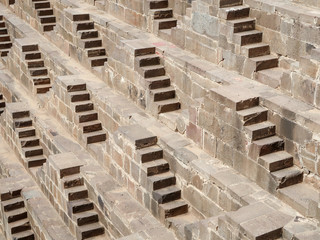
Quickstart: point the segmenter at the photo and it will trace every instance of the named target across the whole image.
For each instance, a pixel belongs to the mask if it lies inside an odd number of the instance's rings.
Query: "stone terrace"
[[[315,1],[223,0],[203,1],[170,0],[116,1],[105,0],[23,1],[0,0],[0,47],[2,51],[0,67],[0,205],[0,239],[202,239],[207,240],[252,239],[320,239],[320,114],[318,94],[320,36],[319,29],[320,9]]]

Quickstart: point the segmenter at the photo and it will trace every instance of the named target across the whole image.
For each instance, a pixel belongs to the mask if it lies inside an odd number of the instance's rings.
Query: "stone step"
[[[93,211],[87,211],[85,212],[77,213],[73,215],[73,218],[76,222],[78,226],[82,226],[85,225],[99,222],[99,218],[97,213]]]
[[[19,128],[30,127],[32,126],[32,121],[30,117],[21,117],[23,118],[18,118],[14,119],[13,123],[15,128]]]
[[[56,21],[56,17],[53,15],[47,15],[45,16],[39,16],[40,22],[41,24],[46,23],[55,23]]]
[[[177,200],[181,198],[181,191],[178,187],[174,186],[169,186],[171,187],[166,187],[152,192],[153,199],[159,203],[160,204],[171,202]]]
[[[37,15],[40,17],[41,16],[47,16],[54,15],[53,9],[51,8],[42,8],[44,9],[40,9],[37,11]]]
[[[261,70],[273,68],[278,67],[278,57],[274,55],[267,55],[258,57],[251,58],[249,59],[251,63],[252,64],[253,64],[255,71],[259,71]]]
[[[87,133],[94,132],[102,130],[102,125],[100,121],[96,120],[97,121],[93,121],[82,123],[80,124],[80,128],[82,128],[83,129],[83,133]]]
[[[32,126],[30,127],[17,128],[15,131],[17,132],[19,138],[23,138],[35,136],[36,134],[35,128]]]
[[[136,66],[141,67],[156,65],[160,65],[160,57],[156,54],[149,54],[151,55],[147,55],[139,56],[135,58]]]
[[[31,230],[31,226],[29,220],[27,219],[21,219],[23,220],[16,221],[8,224],[10,231],[11,234],[19,233],[24,231]]]
[[[42,27],[42,31],[46,32],[51,31],[53,31],[55,26],[56,26],[56,23],[43,23],[41,27]]]
[[[107,56],[96,56],[92,57],[89,57],[89,61],[91,62],[91,67],[104,66],[104,63],[108,61],[108,60]]]
[[[173,18],[166,18],[162,19],[157,19],[153,21],[157,24],[159,30],[164,29],[169,29],[177,26],[177,20]]]
[[[38,94],[43,94],[48,92],[52,86],[50,85],[52,84],[37,84],[39,85],[35,85],[37,95]]]
[[[102,56],[106,56],[106,52],[105,48],[101,47],[96,47],[98,48],[93,48],[87,49],[87,56],[90,57]]]
[[[0,42],[11,42],[11,39],[9,35],[1,35],[0,38]]]
[[[145,81],[146,87],[150,89],[151,90],[161,88],[165,88],[170,86],[171,84],[170,78],[167,76],[158,76],[160,77],[156,77],[145,79]]]
[[[48,1],[36,1],[38,2],[33,2],[33,5],[35,9],[45,9],[50,8],[50,2]]]
[[[145,173],[146,171],[147,176],[152,176],[158,174],[165,173],[163,172],[168,172],[170,167],[169,166],[168,162],[164,159],[159,159],[155,160],[146,162],[142,165],[142,169]]]
[[[275,152],[284,150],[284,140],[276,136],[272,136],[274,137],[270,137],[263,139],[254,141],[250,146],[249,152],[249,156],[253,159],[255,160],[259,158],[261,156],[269,154]]]
[[[35,240],[34,233],[33,234],[32,230],[29,230],[25,231],[18,233],[12,235],[13,239],[18,240]]]
[[[69,18],[73,21],[78,21],[76,22],[83,21],[89,21],[90,19],[90,15],[85,13],[72,13],[72,15],[70,17],[72,18]]]
[[[170,8],[164,8],[160,9],[150,10],[149,12],[153,17],[153,19],[157,19],[172,18],[173,16],[173,10]]]
[[[79,47],[87,49],[90,48],[94,48],[101,47],[102,45],[102,40],[98,38],[94,39],[82,39],[80,42]]]
[[[18,208],[20,209],[16,209],[11,211],[5,212],[5,218],[8,223],[14,222],[17,221],[24,219],[26,219],[28,217],[27,212],[25,208]]]
[[[90,30],[83,30],[77,31],[77,35],[81,38],[79,39],[85,39],[98,38],[99,36],[99,32],[97,30],[93,29],[88,29]]]
[[[240,6],[236,6],[221,8],[219,10],[219,17],[226,20],[233,20],[235,19],[248,17],[250,12],[250,8],[249,6],[239,5]]]
[[[270,46],[267,44],[260,42],[262,43],[249,44],[242,47],[241,50],[242,55],[246,56],[247,57],[251,58],[268,55],[270,54]]]
[[[145,163],[148,162],[160,159],[164,158],[163,157],[163,149],[161,148],[157,145],[153,146],[152,146],[144,148],[137,150],[137,162]]]
[[[89,20],[85,20],[87,21],[77,21],[76,24],[77,25],[76,28],[77,31],[86,30],[90,30],[94,29],[94,22]]]
[[[36,156],[43,155],[43,148],[40,146],[37,146],[33,147],[26,147],[22,149],[23,156],[27,158],[30,157]]]
[[[281,188],[287,187],[301,182],[303,181],[303,170],[297,167],[297,166],[293,166],[291,167],[282,169],[277,171],[271,172],[272,177],[278,182],[278,187]]]
[[[84,185],[84,181],[83,177],[82,177],[78,174],[74,174],[72,175],[65,176],[62,178],[62,182],[65,189],[71,188],[74,187],[82,186]]]
[[[233,38],[234,43],[239,45],[242,46],[250,44],[258,43],[262,42],[262,32],[255,30],[251,30],[253,31],[248,31],[236,33],[234,33]]]
[[[28,45],[23,45],[22,48],[22,52],[26,54],[26,53],[30,53],[39,52],[39,49],[38,44],[32,44]]]
[[[158,114],[172,111],[179,110],[181,106],[181,105],[178,99],[175,98],[175,99],[164,100],[162,101],[155,102],[156,108],[156,110]]]
[[[159,208],[160,214],[160,219],[163,220],[170,217],[173,217],[184,214],[188,212],[188,205],[185,201],[180,199],[181,200],[176,200],[168,203],[162,204],[159,205],[160,209]]]
[[[35,68],[29,69],[30,75],[33,76],[39,76],[48,75],[48,71],[47,68],[43,67],[39,67],[41,68]]]
[[[77,234],[76,232],[77,238],[78,239],[85,239],[90,238],[101,235],[105,233],[105,230],[103,226],[99,223],[91,223],[93,224],[89,224],[82,226],[80,226],[77,230]]]
[[[68,199],[68,201],[72,201],[81,199],[85,199],[88,198],[88,191],[86,187],[84,186],[76,186],[78,187],[74,187],[65,189],[65,192]]]
[[[84,133],[84,138],[86,143],[88,144],[104,141],[106,140],[106,134],[105,132],[101,130],[102,131],[97,131],[88,133]]]
[[[2,27],[2,29],[0,26],[0,35],[8,35],[8,32],[6,27]]]
[[[5,23],[2,19],[0,22],[0,27],[2,28],[6,27]]]
[[[20,139],[20,144],[22,148],[29,147],[39,146],[40,144],[40,139],[38,137],[34,136],[30,137],[27,137]]]
[[[98,113],[95,111],[86,111],[88,112],[77,113],[77,119],[76,117],[77,123],[82,123],[92,121],[98,120]]]
[[[10,48],[6,49],[4,49],[0,50],[0,55],[1,57],[5,57],[8,56],[9,52],[10,52]]]
[[[248,18],[243,18],[232,20],[227,21],[227,25],[233,28],[233,32],[236,33],[242,32],[255,30],[255,20],[254,18],[246,17]]]
[[[247,126],[245,128],[246,133],[252,141],[253,141],[261,139],[268,137],[274,136],[276,132],[276,127],[273,123],[266,121],[264,122],[258,123]]]
[[[22,208],[26,207],[25,206],[24,201],[21,197],[17,197],[17,198],[10,199],[5,201],[2,201],[1,204],[5,213],[6,212],[12,211]]]
[[[86,91],[87,90],[86,85],[86,83],[66,83],[66,85],[64,86],[67,90],[69,92],[84,91]]]
[[[176,178],[173,173],[169,172],[164,172],[166,173],[163,173],[151,176],[147,178],[147,191],[151,192],[159,189],[168,187],[176,184]]]
[[[156,9],[167,8],[168,6],[168,0],[148,0],[150,8],[151,9]]]
[[[26,110],[22,110],[24,111],[16,111],[12,113],[12,117],[13,119],[18,121],[19,120],[22,118],[30,118],[29,115],[30,117],[30,112]]]
[[[1,50],[6,49],[10,49],[12,46],[12,42],[10,41],[6,41],[8,42],[0,42],[0,48]]]
[[[260,123],[268,120],[268,111],[267,109],[260,106],[256,106],[250,108],[238,111],[237,112],[238,115],[244,126],[247,126],[253,124]]]
[[[288,153],[284,151],[280,151],[262,156],[258,159],[258,163],[265,168],[271,172],[277,171],[279,170],[293,166],[293,156]]]
[[[166,88],[161,88],[155,89],[150,91],[152,97],[155,102],[161,101],[169,99],[174,99],[176,95],[176,93],[174,87],[171,86]]]
[[[27,63],[28,68],[40,68],[44,67],[44,62],[41,58],[40,60],[28,60]]]
[[[165,75],[165,71],[164,66],[160,65],[156,65],[154,66],[147,66],[139,68],[138,71],[144,78],[149,78],[161,76]]]
[[[40,59],[42,58],[41,53],[41,51],[40,53],[37,49],[36,51],[31,51],[24,53],[25,59],[26,60],[31,60]]]
[[[0,100],[0,108],[4,108],[5,106],[5,101],[4,100]]]
[[[32,79],[35,86],[38,85],[50,85],[51,81],[50,78],[45,76],[46,77],[33,77]]]
[[[78,113],[81,112],[89,111],[94,110],[94,104],[90,101],[83,101],[79,102],[71,103],[72,107],[74,110],[74,111]]]
[[[90,201],[87,199],[79,199],[81,200],[76,200],[69,203],[68,204],[68,215],[71,216],[73,214],[81,213],[82,212],[89,211],[94,209],[94,204]]]
[[[81,91],[69,92],[70,100],[71,102],[75,102],[88,101],[90,100],[90,96],[89,92],[85,90],[86,91]]]
[[[26,158],[25,160],[28,168],[38,167],[43,165],[46,161],[46,157],[43,155],[37,155],[39,156],[34,156]]]
[[[235,6],[238,6],[243,4],[243,0],[220,0],[220,8]]]

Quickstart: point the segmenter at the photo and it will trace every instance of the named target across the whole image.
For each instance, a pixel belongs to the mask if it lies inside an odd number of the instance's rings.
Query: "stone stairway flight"
[[[8,54],[12,46],[12,44],[10,36],[6,27],[6,24],[2,15],[0,17],[0,56],[2,57],[6,57]]]
[[[99,35],[98,29],[97,31],[94,26],[94,21],[90,20],[89,14],[79,14],[73,16],[73,20],[76,24],[77,36],[79,40],[79,47],[82,48],[86,52],[86,56],[90,64],[90,67],[95,67],[104,66],[104,64],[108,59],[106,55],[106,50],[102,46],[102,39]]]
[[[171,86],[170,79],[166,74],[164,66],[160,62],[160,57],[156,53],[154,47],[142,49],[135,51],[135,67],[139,74],[145,78],[145,83],[148,89],[149,93],[151,111],[157,114],[173,111],[180,109],[181,105],[179,101],[176,96],[175,88]]]
[[[33,122],[30,116],[30,111],[18,110],[13,112],[12,111],[13,127],[16,134],[17,138],[19,142],[20,150],[23,156],[24,165],[28,168],[37,167],[41,166],[46,162],[46,158],[43,154],[43,149],[40,144],[40,140],[37,136],[35,127],[33,126]]]
[[[256,20],[253,18],[249,17],[250,7],[244,5],[242,0],[221,1],[220,4],[219,17],[225,21],[227,28],[231,29],[232,32],[230,33],[234,43],[241,46],[241,54],[248,58],[252,70],[256,72],[265,69],[274,68],[278,66],[278,58],[276,55],[270,54],[270,46],[262,42],[262,38],[263,32],[256,30],[255,26]]]
[[[52,31],[56,25],[56,18],[54,15],[53,9],[50,4],[50,1],[48,0],[32,0],[32,2],[33,6],[37,13],[37,17],[39,22],[41,26],[41,30],[45,32],[50,31]]]
[[[152,17],[153,29],[152,29],[154,33],[156,33],[160,30],[163,30],[170,29],[177,26],[177,21],[173,16],[173,9],[168,7],[170,5],[169,4],[168,0],[152,0],[150,1],[149,2],[149,13]]]
[[[5,104],[6,106],[4,99],[3,98],[3,94],[0,93],[0,115],[4,112]]]
[[[8,239],[19,240],[34,240],[35,238],[34,233],[32,229],[28,218],[28,214],[26,210],[24,200],[20,197],[21,189],[18,195],[10,197],[11,198],[2,199],[1,204],[1,208],[3,216],[4,222],[4,227],[8,230],[7,235]]]
[[[26,63],[27,67],[29,71],[29,76],[31,80],[32,78],[32,83],[34,88],[34,92],[38,94],[40,94],[48,92],[51,87],[51,83],[48,71],[44,64],[44,59],[43,61],[42,55],[37,44],[34,45],[24,46],[23,45],[22,51],[24,55],[24,59]]]
[[[256,161],[263,167],[268,170],[277,183],[277,188],[282,188],[299,183],[303,181],[303,170],[293,164],[293,157],[289,153],[285,151],[285,141],[276,135],[276,126],[272,123],[268,121],[268,110],[265,108],[260,106],[258,100],[252,104],[237,111],[238,116],[242,120],[246,134],[251,141],[249,152],[249,157]]]
[[[82,130],[83,137],[86,143],[89,144],[104,141],[106,140],[106,133],[102,130],[102,126],[101,121],[98,120],[98,114],[96,110],[94,110],[94,104],[90,99],[90,95],[86,87],[86,83],[75,83],[67,85],[67,90],[69,97],[70,101],[70,105],[75,113],[76,115],[76,123]]]

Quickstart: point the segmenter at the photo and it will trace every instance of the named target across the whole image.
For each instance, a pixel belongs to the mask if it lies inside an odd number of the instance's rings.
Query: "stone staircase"
[[[158,33],[160,29],[161,30],[165,30],[170,29],[177,26],[177,21],[173,16],[173,9],[168,7],[170,5],[169,4],[168,0],[150,0],[152,1],[148,1],[149,5],[149,14],[151,18],[152,30],[154,33]]]
[[[226,31],[225,33],[230,40],[231,38],[233,43],[239,46],[239,50],[237,54],[245,56],[247,59],[247,70],[243,70],[248,72],[249,75],[255,72],[266,69],[274,68],[278,66],[278,56],[270,54],[270,46],[267,44],[262,42],[262,37],[263,33],[255,29],[255,25],[256,19],[249,17],[250,9],[248,6],[244,5],[242,0],[220,0],[219,17],[226,26]]]
[[[135,159],[131,159],[137,164],[130,163],[137,166],[140,170],[140,177],[138,182],[152,198],[151,205],[148,206],[154,215],[164,222],[166,219],[188,213],[188,205],[181,197],[181,191],[176,184],[176,176],[170,171],[170,167],[168,163],[164,158],[163,153],[163,149],[157,145],[157,137],[138,125],[132,125],[130,126],[120,127],[118,131],[118,137],[121,136],[133,143],[135,148],[136,148]],[[158,207],[156,211],[152,205],[154,204]]]
[[[155,114],[157,114],[174,111],[180,109],[181,105],[177,98],[175,89],[171,86],[170,79],[166,74],[164,66],[160,62],[160,57],[156,53],[154,46],[150,48],[140,48],[135,51],[135,68],[138,72],[145,80],[145,85],[148,90],[148,97],[150,105],[150,110]]]
[[[4,227],[7,231],[7,239],[22,240],[34,240],[35,237],[33,232],[28,218],[28,214],[26,210],[24,201],[21,197],[20,192],[21,194],[21,188],[17,194],[8,194],[12,196],[8,198],[1,197],[1,205],[2,219],[4,219]]]
[[[276,135],[276,126],[272,123],[268,121],[268,110],[265,108],[260,106],[258,99],[257,101],[253,101],[248,105],[244,105],[243,108],[238,109],[237,114],[243,123],[245,132],[251,143],[249,149],[249,157],[256,161],[264,168],[268,170],[277,183],[277,188],[284,188],[299,183],[303,181],[303,171],[293,164],[293,157],[289,153],[285,151],[285,141]]]
[[[90,67],[97,67],[104,66],[104,64],[108,59],[106,55],[106,50],[102,46],[102,40],[99,34],[98,30],[95,29],[94,25],[94,21],[90,20],[89,14],[74,14],[72,20],[75,22],[79,47],[83,49],[86,53],[86,57],[89,62]]]
[[[60,90],[62,92],[61,101],[69,107],[72,113],[73,122],[78,127],[77,134],[77,138],[86,144],[90,144],[105,141],[106,139],[106,134],[104,130],[103,132],[101,121],[98,120],[98,112],[94,109],[94,105],[90,98],[90,94],[87,89],[85,82],[77,78],[77,76],[74,78],[66,76],[57,78],[56,83],[59,84]],[[57,84],[53,87],[57,88]]]
[[[41,169],[43,175],[39,172],[38,174],[43,184],[47,181],[44,176],[45,174],[52,182],[53,186],[49,187],[49,184],[45,184],[49,191],[53,194],[51,189],[55,188],[59,195],[62,194],[60,203],[62,208],[66,208],[65,211],[67,212],[68,216],[73,222],[77,239],[81,240],[100,236],[105,234],[105,229],[99,220],[99,217],[94,204],[88,197],[88,189],[84,184],[84,180],[80,173],[80,168],[82,164],[78,158],[72,153],[65,153],[63,154],[51,155],[48,161]],[[55,174],[49,172],[51,171]]]
[[[56,18],[54,15],[53,8],[51,8],[51,5],[49,0],[32,0],[32,3],[33,7],[36,11],[38,20],[41,26],[41,30],[45,32],[52,31],[56,25]]]
[[[3,94],[0,93],[0,115],[4,112],[5,106],[6,105],[4,99],[3,98]]]
[[[42,164],[46,162],[46,157],[42,154],[44,154],[42,146],[40,144],[40,140],[37,136],[35,127],[33,126],[33,122],[30,116],[30,112],[22,108],[24,107],[19,104],[21,103],[8,103],[6,109],[11,116],[12,120],[12,124],[11,126],[15,133],[16,138],[18,142],[18,150],[22,156],[23,162],[26,168],[30,168],[42,166]]]
[[[0,56],[2,57],[6,57],[8,54],[12,46],[12,44],[10,36],[6,27],[6,24],[2,15],[0,17]]]
[[[34,93],[38,94],[42,94],[48,92],[51,87],[51,83],[48,70],[45,66],[44,63],[44,59],[43,61],[42,55],[37,44],[32,44],[34,45],[26,45],[22,47],[22,52],[24,56],[24,60],[29,71],[28,78],[32,79],[33,91]]]

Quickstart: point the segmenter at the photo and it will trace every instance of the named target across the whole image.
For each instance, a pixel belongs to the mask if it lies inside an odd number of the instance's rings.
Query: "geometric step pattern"
[[[137,160],[141,165],[141,175],[147,191],[152,193],[152,197],[159,205],[159,215],[160,219],[164,221],[167,218],[177,216],[188,212],[188,205],[181,197],[181,191],[176,185],[176,178],[174,174],[170,171],[170,167],[167,161],[163,157],[163,149],[156,144],[156,142],[151,143],[151,138],[148,144],[142,146],[148,146],[137,150]],[[142,141],[144,139],[139,139]]]
[[[4,20],[2,14],[0,17],[0,56],[2,57],[6,57],[8,54],[12,46],[12,44],[10,36],[6,27],[6,24]]]
[[[16,196],[12,196],[11,198],[1,201],[1,208],[3,211],[2,215],[5,222],[6,228],[9,232],[7,234],[8,239],[23,240],[34,240],[35,238],[34,233],[31,227],[30,223],[28,219],[28,214],[26,210],[24,201],[21,197],[20,193]]]
[[[32,83],[34,87],[37,94],[42,94],[48,92],[51,87],[51,81],[49,76],[48,69],[45,67],[43,58],[41,53],[37,44],[32,44],[34,45],[23,46],[22,51],[24,54],[24,59],[28,68],[30,77],[32,79]]]
[[[227,26],[230,26],[233,31],[233,41],[237,44],[241,46],[241,54],[249,58],[250,64],[255,72],[267,69],[278,67],[278,57],[274,55],[270,54],[270,46],[262,42],[262,32],[255,30],[255,24],[256,20],[249,17],[250,11],[250,7],[243,5],[242,1],[235,1],[235,4],[227,4],[220,7],[219,17],[227,21]]]
[[[90,21],[90,15],[88,14],[77,14],[79,15],[74,15],[73,21],[77,23],[76,24],[77,35],[81,49],[85,49],[87,57],[90,63],[90,67],[95,67],[104,66],[104,64],[108,59],[106,55],[106,50],[102,46],[102,40],[100,36],[99,38],[99,32],[94,27],[94,21]]]
[[[168,7],[169,4],[167,0],[163,1],[153,0],[149,2],[149,12],[152,17],[155,33],[159,30],[168,29],[170,29],[177,26],[177,21],[173,16],[173,9]]]
[[[0,115],[4,112],[5,104],[5,102],[3,98],[3,94],[0,93]]]
[[[160,62],[160,57],[156,54],[154,46],[150,48],[143,48],[135,50],[135,65],[137,70],[140,75],[144,77],[147,88],[148,86],[150,100],[154,109],[157,114],[178,110],[180,109],[181,105],[179,101],[176,96],[176,92],[174,88],[170,83],[170,78],[166,74],[164,66]]]
[[[303,172],[301,169],[294,165],[292,155],[285,151],[285,141],[276,135],[276,126],[268,121],[268,110],[260,106],[258,101],[255,105],[249,106],[237,112],[244,125],[244,129],[251,142],[249,150],[249,156],[259,164],[270,172],[271,176],[276,180],[278,188],[282,188],[299,183],[303,181]]]
[[[36,132],[35,128],[32,123],[32,119],[30,117],[30,111],[16,111],[12,113],[13,122],[15,131],[19,139],[21,150],[23,154],[23,158],[26,166],[28,168],[38,167],[43,165],[46,161],[46,157],[43,154],[43,149],[40,143],[40,139],[36,136]]]
[[[50,1],[46,0],[32,0],[33,7],[36,11],[38,20],[41,26],[41,29],[43,32],[52,31],[56,25],[56,18],[54,15],[53,9],[52,9],[50,5]]]
[[[77,123],[82,130],[83,136],[86,144],[89,144],[104,141],[106,140],[106,133],[103,131],[101,121],[98,120],[98,112],[94,108],[94,104],[90,99],[90,95],[86,88],[86,84],[76,83],[72,84],[67,84],[67,90],[69,99],[72,110],[77,116]]]

